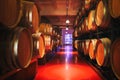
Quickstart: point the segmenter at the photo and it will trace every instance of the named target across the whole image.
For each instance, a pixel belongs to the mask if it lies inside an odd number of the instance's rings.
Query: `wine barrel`
[[[111,18],[109,13],[108,4],[108,0],[100,0],[100,1],[97,6],[96,10],[95,21],[96,25],[101,28],[107,28],[110,24],[110,20]]]
[[[50,24],[46,24],[46,34],[52,35],[52,26]]]
[[[81,53],[83,53],[82,42],[83,41],[79,40],[78,47],[78,51]]]
[[[13,28],[17,26],[21,18],[22,14],[22,0],[0,0],[0,22],[5,25],[7,26],[5,27],[12,28]]]
[[[108,38],[103,38],[99,40],[98,40],[96,44],[96,60],[98,65],[101,66],[108,67],[109,65],[109,60],[110,52],[111,40]]]
[[[84,0],[84,6],[87,11],[95,7],[95,6],[97,2],[96,0]]]
[[[21,26],[30,27],[33,33],[36,32],[38,32],[39,20],[39,15],[37,7],[35,4],[36,3],[25,1],[22,2],[23,6],[23,10],[22,8],[23,13],[22,20],[21,18],[20,24]]]
[[[84,2],[84,6],[86,10],[89,10],[91,5],[91,0],[85,0]]]
[[[88,18],[87,16],[84,20],[84,22],[85,32],[89,32],[88,29]]]
[[[78,24],[79,19],[79,15],[76,16],[78,17],[76,17],[74,25],[77,26]]]
[[[78,27],[76,27],[73,33],[75,33],[73,35],[75,36],[73,37],[78,37]]]
[[[79,24],[78,29],[78,35],[81,35],[81,26]]]
[[[89,44],[90,40],[85,40],[84,47],[84,55],[88,55],[89,53]]]
[[[45,23],[41,23],[39,27],[39,32],[44,33],[46,33],[46,27],[45,29],[46,25]]]
[[[36,55],[37,53],[38,58],[43,58],[45,54],[45,42],[44,35],[41,33],[35,33],[37,34],[32,34],[33,40],[34,40],[33,43],[33,50]]]
[[[82,49],[85,56],[85,41],[83,39],[82,44]]]
[[[75,40],[74,42],[74,46],[77,51],[78,49],[78,44],[79,40]]]
[[[28,30],[24,28],[17,27],[11,30],[12,29],[0,29],[0,37],[1,35],[0,42],[0,54],[1,52],[0,57],[0,70],[4,70],[7,71],[12,70],[18,68],[24,68],[28,67],[28,66],[30,63],[32,56],[33,47],[32,42],[32,37],[29,31],[30,30]]]
[[[51,51],[52,49],[52,43],[53,45],[52,41],[51,36],[48,35],[44,35],[45,43],[45,50],[47,51]]]
[[[93,59],[93,61],[96,57],[96,51],[95,51],[97,39],[92,39],[89,44],[89,55],[90,59]]]
[[[114,18],[116,18],[120,17],[120,0],[109,0],[108,2],[110,15]]]
[[[95,10],[91,10],[88,16],[88,30],[94,30],[92,31],[96,30],[96,29],[95,16]]]
[[[85,34],[83,33],[85,33],[85,28],[84,23],[82,23],[81,28],[81,33]]]
[[[86,12],[85,7],[82,7],[81,12],[81,16],[85,15]]]
[[[111,66],[114,73],[118,79],[119,80],[120,80],[120,63],[119,65],[120,57],[120,38],[117,38],[113,43],[111,47],[111,52],[110,56]]]

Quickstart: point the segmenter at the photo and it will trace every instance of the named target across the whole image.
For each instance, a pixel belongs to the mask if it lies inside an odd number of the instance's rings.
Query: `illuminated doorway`
[[[72,34],[65,34],[65,39],[64,37],[65,41],[65,44],[72,44]]]

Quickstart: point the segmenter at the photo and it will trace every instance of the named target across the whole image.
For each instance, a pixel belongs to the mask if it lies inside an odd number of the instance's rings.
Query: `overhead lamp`
[[[66,30],[68,30],[68,27],[66,27]]]
[[[68,18],[68,10],[69,4],[69,0],[66,0],[66,27],[70,22],[70,20]]]
[[[66,24],[69,24],[70,22],[68,18],[66,21]]]

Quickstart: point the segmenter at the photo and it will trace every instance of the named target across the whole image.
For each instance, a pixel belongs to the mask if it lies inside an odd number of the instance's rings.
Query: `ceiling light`
[[[66,24],[69,24],[70,22],[68,18],[66,21]]]

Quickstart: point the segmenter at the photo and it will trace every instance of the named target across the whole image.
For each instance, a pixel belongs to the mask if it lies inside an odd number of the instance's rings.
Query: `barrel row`
[[[47,23],[41,23],[39,27],[39,32],[44,33],[42,34],[52,35],[53,31],[52,25]]]
[[[43,58],[45,55],[47,50],[48,51],[52,51],[52,50],[54,46],[57,47],[56,45],[58,45],[59,41],[57,40],[53,40],[51,36],[42,34],[43,33],[36,33],[31,35],[30,30],[26,28],[17,27],[13,29],[4,29],[0,28],[0,36],[1,34],[0,43],[0,49],[1,47],[0,52],[1,52],[0,57],[0,71],[1,69],[0,73],[2,73],[13,70],[19,68],[24,68],[28,67],[30,63],[32,58],[35,56],[39,58]],[[4,26],[2,25],[0,25],[0,26]]]
[[[1,23],[7,27],[8,28],[14,28],[18,26],[26,27],[30,29],[32,32],[32,33],[34,32],[38,32],[38,28],[40,20],[39,10],[38,9],[34,2],[30,2],[22,0],[11,0],[13,1],[5,0],[1,0],[0,3],[0,12],[1,10],[0,17],[0,23]]]
[[[88,14],[89,15],[81,19],[82,23],[78,26],[79,28],[77,30],[78,34],[82,33],[86,33],[90,31],[94,31],[98,29],[99,28],[105,29],[111,26],[112,25],[111,22],[112,18],[116,19],[120,18],[120,4],[119,6],[120,0],[107,0],[109,1],[105,0],[100,0],[97,5],[95,9],[91,9]]]
[[[88,56],[87,55],[89,56],[91,60],[96,60],[98,65],[101,66],[107,66],[108,64],[107,65],[105,61],[107,60],[107,59],[110,53],[111,40],[108,38],[103,38],[99,39],[95,39],[87,40],[83,40],[79,41],[79,45],[78,49],[80,49],[80,51],[84,53],[84,55]]]
[[[96,0],[84,0],[82,5],[83,7],[81,8],[81,10],[79,11],[79,13],[84,13],[84,14],[82,14],[82,16],[85,15],[86,9],[88,11],[88,10],[92,10],[93,9],[96,8],[97,12],[99,12],[99,11],[102,12],[102,13],[97,13],[97,14],[103,15],[103,14],[110,13],[110,14],[113,18],[117,18],[120,17],[120,6],[119,3],[120,3],[120,1],[119,0],[98,0],[97,2]],[[103,13],[103,12],[105,12],[105,13]],[[103,9],[105,9],[103,10]],[[105,11],[104,11],[105,10]]]
[[[99,39],[92,39],[88,40],[90,39],[86,40],[77,40],[74,42],[74,46],[80,53],[81,54],[85,56],[89,56],[90,59],[95,61],[98,63],[96,64],[102,67],[112,67],[112,69],[114,73],[117,77],[119,80],[120,78],[120,69],[119,71],[120,66],[119,62],[120,58],[119,59],[120,55],[119,53],[120,51],[120,38],[118,38],[112,42],[111,41],[109,38],[103,38]]]

